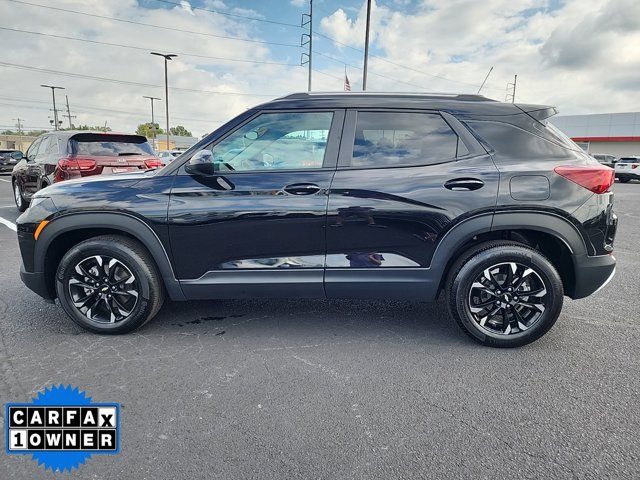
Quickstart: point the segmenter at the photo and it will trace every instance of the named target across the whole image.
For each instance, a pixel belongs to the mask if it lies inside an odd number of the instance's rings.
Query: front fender
[[[135,238],[146,247],[158,267],[168,293],[172,300],[184,300],[185,298],[173,271],[169,256],[164,246],[156,234],[146,222],[136,216],[121,212],[80,212],[58,216],[52,220],[42,231],[35,245],[34,258],[35,271],[44,272],[47,253],[53,241],[62,234],[73,231],[92,229],[106,229],[124,232]]]

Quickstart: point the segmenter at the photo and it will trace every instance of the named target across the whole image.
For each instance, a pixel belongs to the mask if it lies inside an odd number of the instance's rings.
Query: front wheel
[[[13,180],[13,184],[14,200],[17,208],[20,212],[24,212],[29,206],[29,201],[26,200],[23,195],[22,190],[17,180]]]
[[[155,316],[163,302],[163,288],[160,276],[153,261],[143,246],[130,238],[106,235],[93,238],[82,242],[73,247],[63,256],[56,273],[56,291],[62,307],[74,322],[86,329],[97,333],[108,334],[116,334],[127,333],[138,328]]]
[[[626,183],[630,182],[631,179],[627,177],[628,178],[619,178],[620,183]]]
[[[523,245],[512,242],[495,241],[481,245],[468,252],[452,267],[447,284],[450,312],[462,329],[475,340],[485,345],[495,347],[517,347],[533,342],[542,336],[554,325],[562,308],[564,291],[560,276],[549,260],[537,251]]]

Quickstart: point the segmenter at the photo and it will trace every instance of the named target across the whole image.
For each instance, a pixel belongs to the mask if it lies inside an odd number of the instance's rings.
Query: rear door
[[[329,196],[325,285],[327,297],[427,298],[437,286],[440,278],[432,278],[429,269],[434,252],[445,234],[453,225],[470,216],[486,214],[488,228],[496,200],[499,174],[490,157],[455,118],[448,114],[431,111],[369,110],[347,111],[338,165]]]
[[[323,279],[326,247],[325,228],[328,192],[335,169],[344,110],[266,111],[256,113],[235,129],[193,154],[202,162],[212,162],[214,174],[189,173],[182,165],[172,187],[168,216],[170,237],[176,274],[188,298],[216,298],[254,296],[324,297]]]

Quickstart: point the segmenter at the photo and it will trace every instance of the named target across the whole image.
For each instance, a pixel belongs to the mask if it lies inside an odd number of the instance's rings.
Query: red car
[[[145,136],[125,134],[83,131],[60,131],[43,134],[32,143],[25,155],[14,167],[12,173],[12,183],[17,210],[24,211],[28,207],[33,193],[53,183],[71,179],[103,174],[114,174],[162,167],[164,163],[156,156]]]

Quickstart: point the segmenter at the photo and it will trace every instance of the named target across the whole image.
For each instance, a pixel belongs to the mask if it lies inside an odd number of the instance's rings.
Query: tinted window
[[[52,136],[50,139],[47,150],[46,151],[47,154],[55,154],[59,153],[58,140],[56,137]]]
[[[40,137],[34,141],[30,146],[27,151],[27,159],[31,161],[35,158],[37,151],[42,140],[42,137]]]
[[[49,145],[51,138],[50,136],[45,136],[42,140],[39,146],[38,145],[38,150],[36,153],[37,156],[41,156],[45,154]]]
[[[77,155],[100,156],[117,156],[140,155],[153,155],[153,151],[151,147],[144,136],[128,135],[94,134],[80,134],[72,137],[69,141],[70,148],[72,153]]]
[[[260,115],[238,129],[211,148],[211,161],[222,171],[238,171],[284,169],[298,169],[321,168],[323,164],[329,131],[333,117],[333,112],[301,112],[299,113],[266,113]]]
[[[455,133],[440,115],[421,113],[371,112],[359,112],[357,116],[356,131],[351,162],[351,166],[358,167],[373,167],[419,165],[437,163],[452,159],[456,157],[458,138]]]

